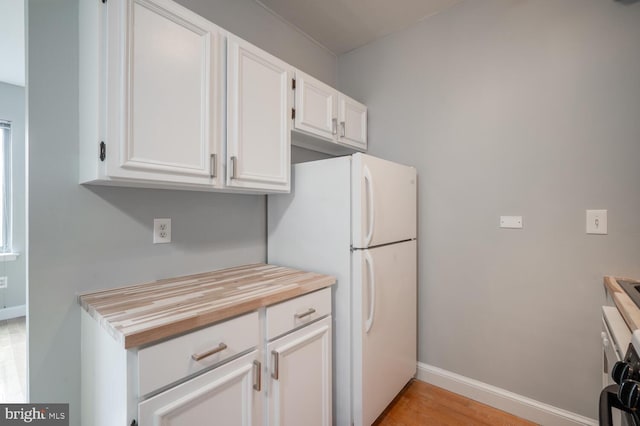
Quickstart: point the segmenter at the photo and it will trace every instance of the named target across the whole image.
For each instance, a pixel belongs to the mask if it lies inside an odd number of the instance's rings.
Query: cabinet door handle
[[[337,118],[333,118],[332,121],[332,134],[335,135],[337,134]]]
[[[192,354],[192,356],[191,356],[193,360],[198,361],[227,349],[227,345],[224,343],[220,343],[216,348],[197,354]]]
[[[261,391],[261,372],[262,374],[261,368],[261,364],[259,361],[255,360],[253,362],[254,374],[254,378],[253,389],[257,391]]]
[[[273,362],[273,366],[271,376],[273,379],[278,380],[279,378],[279,354],[277,351],[273,350],[271,353]]]
[[[341,137],[345,137],[346,133],[346,125],[344,121],[342,121],[341,123],[340,121],[341,131]]]
[[[217,177],[217,163],[216,158],[217,160],[217,154],[211,154],[210,159],[210,177],[213,178]]]
[[[230,178],[232,179],[236,179],[237,162],[237,158],[236,156],[232,156],[230,157],[231,165],[232,169]]]
[[[306,312],[299,314],[295,314],[294,317],[296,319],[301,319],[310,315],[314,314],[317,311],[313,308],[309,308]]]

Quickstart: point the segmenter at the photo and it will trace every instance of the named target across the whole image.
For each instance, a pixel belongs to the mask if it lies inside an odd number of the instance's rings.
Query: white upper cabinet
[[[290,170],[291,110],[293,103],[291,85],[293,74],[293,68],[281,60],[230,34],[228,41],[227,58],[227,162],[226,185],[232,188],[260,189],[266,192],[288,192],[290,187]]]
[[[81,42],[81,83],[80,88],[81,140],[81,182],[98,182],[144,186],[214,188],[221,186],[223,97],[221,92],[224,75],[222,66],[224,34],[216,25],[169,0],[111,0],[103,5],[99,2],[81,2],[81,22],[88,16],[89,20],[81,24],[81,32],[93,24],[98,35]],[[101,4],[95,13],[86,3]],[[86,49],[96,49],[100,54],[89,54]],[[96,77],[87,77],[92,72]]]
[[[287,63],[220,28],[211,22],[171,0],[80,0],[79,5],[79,119],[80,149],[79,182],[86,183],[141,187],[262,193],[290,192],[290,156],[293,129],[297,131],[293,144],[335,155],[367,150],[367,110],[365,106],[347,97],[320,81],[295,69]]]
[[[338,134],[339,142],[343,144],[348,145],[358,150],[363,151],[367,151],[367,107],[343,94],[339,94],[339,98],[338,102],[339,106],[339,129]]]
[[[367,150],[367,110],[366,106],[342,94],[335,89],[296,69],[295,92],[295,108],[294,129],[298,134],[292,138],[293,144],[309,149],[336,155],[349,154],[354,152]]]
[[[337,134],[337,120],[338,94],[336,90],[314,78],[300,71],[296,70],[295,91],[295,100],[296,112],[294,122],[295,129],[316,136],[332,141]]]

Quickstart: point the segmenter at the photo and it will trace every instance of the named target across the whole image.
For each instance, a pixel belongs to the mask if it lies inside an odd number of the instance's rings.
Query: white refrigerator
[[[346,156],[293,165],[291,194],[268,195],[268,263],[334,275],[337,279],[333,294],[333,423],[338,426],[371,425],[415,373],[417,364],[416,343],[417,270],[416,211],[416,169],[363,154]]]

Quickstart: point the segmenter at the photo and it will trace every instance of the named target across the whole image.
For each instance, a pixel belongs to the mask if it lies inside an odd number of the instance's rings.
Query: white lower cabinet
[[[257,350],[248,354],[217,368],[140,403],[138,420],[140,425],[159,426],[184,426],[216,424],[228,426],[256,426],[261,424],[260,415],[263,395],[260,386],[260,364]]]
[[[279,425],[331,425],[331,289],[327,288],[248,313],[152,345],[127,350],[96,320],[83,310],[82,314],[81,367],[82,405],[81,425],[86,426],[181,426],[204,425],[242,426]]]
[[[269,426],[294,426],[298,425],[315,426],[329,426],[332,420],[331,351],[331,316],[325,318],[269,343],[267,347],[267,355],[271,360],[269,371],[268,422]]]

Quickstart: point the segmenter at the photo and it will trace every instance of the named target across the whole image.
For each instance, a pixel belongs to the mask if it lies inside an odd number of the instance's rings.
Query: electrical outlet
[[[154,221],[153,244],[165,243],[171,243],[171,218],[155,218]]]
[[[8,277],[6,276],[2,276],[4,277],[0,277],[0,289],[9,287],[8,286]]]
[[[517,228],[515,229],[523,228],[523,220],[522,216],[500,216],[500,228]]]

